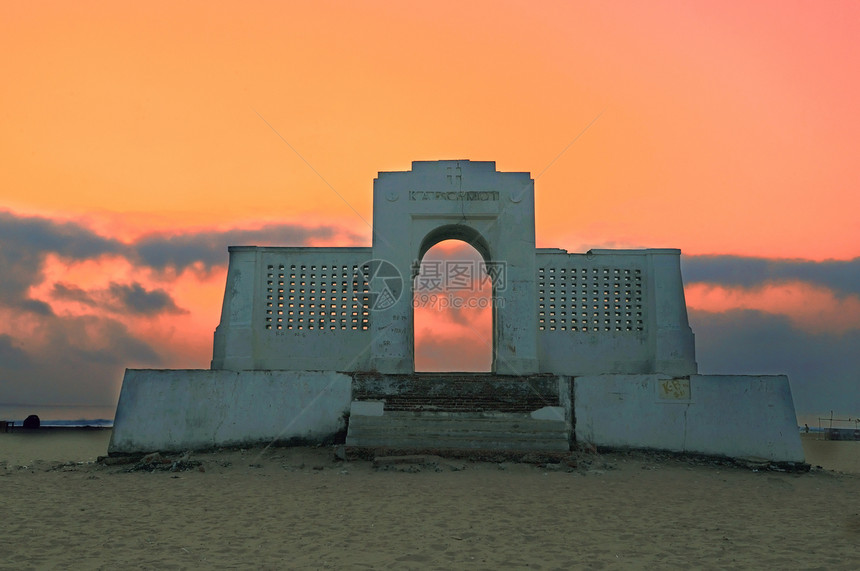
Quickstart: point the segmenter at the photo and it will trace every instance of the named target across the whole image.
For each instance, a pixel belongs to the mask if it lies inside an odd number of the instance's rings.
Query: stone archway
[[[535,277],[534,206],[533,182],[528,173],[502,173],[496,171],[494,162],[454,161],[415,162],[410,172],[381,173],[374,183],[374,209],[373,258],[387,262],[398,269],[405,282],[415,275],[417,262],[435,244],[444,239],[458,239],[471,244],[488,263],[496,264],[501,280],[494,290],[493,348],[493,371],[500,374],[524,375],[538,372],[537,345],[537,317]],[[371,318],[371,368],[383,373],[412,373],[414,369],[414,349],[412,300],[409,295],[403,295],[383,311],[375,312]]]

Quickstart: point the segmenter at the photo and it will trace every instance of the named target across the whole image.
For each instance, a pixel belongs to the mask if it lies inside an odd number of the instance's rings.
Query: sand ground
[[[800,475],[634,453],[580,454],[576,467],[427,459],[425,464],[408,464],[390,469],[365,461],[338,461],[331,448],[281,448],[236,450],[190,455],[200,466],[187,471],[126,471],[134,465],[69,464],[56,461],[80,434],[66,438],[56,434],[39,445],[61,444],[46,459],[21,466],[10,460],[11,441],[0,435],[0,512],[4,526],[0,538],[0,569],[82,568],[87,569],[275,569],[298,568],[403,569],[520,568],[524,569],[617,568],[733,568],[856,569],[860,564],[860,475],[817,470]],[[98,431],[106,446],[109,431]]]

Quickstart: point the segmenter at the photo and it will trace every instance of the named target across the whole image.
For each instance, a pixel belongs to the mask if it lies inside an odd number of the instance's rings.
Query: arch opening
[[[479,234],[458,233],[452,238],[450,231],[440,239],[434,239],[433,232],[423,241],[418,262],[413,270],[413,314],[414,372],[490,372],[493,368],[494,320],[493,285],[486,268],[489,252]]]
[[[441,242],[448,241],[456,241],[463,242],[471,247],[480,255],[484,262],[489,263],[491,260],[491,256],[489,246],[483,236],[476,230],[469,226],[461,224],[448,224],[439,227],[428,233],[423,240],[420,246],[418,254],[418,263],[422,261],[429,250]]]

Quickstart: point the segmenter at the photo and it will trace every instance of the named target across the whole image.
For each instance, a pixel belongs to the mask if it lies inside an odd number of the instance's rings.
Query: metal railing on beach
[[[860,441],[860,416],[844,418],[834,418],[832,410],[829,417],[818,417],[819,429],[819,434],[822,434],[824,440],[849,440]]]

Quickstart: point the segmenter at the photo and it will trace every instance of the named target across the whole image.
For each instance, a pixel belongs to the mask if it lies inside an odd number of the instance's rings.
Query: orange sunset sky
[[[0,4],[0,130],[0,403],[114,404],[125,367],[207,368],[221,303],[229,244],[286,245],[370,245],[371,186],[378,171],[408,170],[412,161],[458,158],[495,161],[500,171],[530,171],[535,179],[538,246],[584,251],[592,247],[681,247],[691,324],[697,335],[700,372],[789,373],[799,414],[841,410],[860,415],[860,192],[860,68],[860,4],[853,2],[323,2],[33,2]],[[415,334],[428,349],[423,359],[471,364],[462,342],[485,316],[440,316]]]

